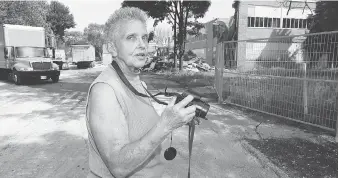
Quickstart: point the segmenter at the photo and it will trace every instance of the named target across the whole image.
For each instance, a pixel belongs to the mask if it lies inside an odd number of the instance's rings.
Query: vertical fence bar
[[[336,132],[336,142],[338,142],[338,120],[337,118],[336,125],[336,130],[335,128]]]
[[[216,57],[215,72],[215,89],[217,94],[218,100],[219,102],[219,89],[218,91],[220,82],[219,72],[219,68],[218,63],[219,65],[218,59],[219,61],[218,55],[219,57],[218,52],[219,49],[217,44],[216,49]]]
[[[303,64],[304,79],[303,82],[303,102],[304,114],[307,115],[308,113],[308,100],[307,87],[308,89],[307,85],[308,81],[307,83],[307,65],[305,61]]]
[[[218,102],[221,103],[223,102],[223,79],[224,81],[223,77],[224,65],[225,60],[224,55],[224,43],[220,43],[219,46],[219,56],[218,54],[219,59],[219,63],[218,65],[220,69],[219,87],[219,93]]]

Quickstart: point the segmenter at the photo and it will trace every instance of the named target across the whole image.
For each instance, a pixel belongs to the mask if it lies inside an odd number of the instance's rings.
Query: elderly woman
[[[89,144],[89,162],[90,172],[88,177],[145,177],[149,178],[162,176],[164,166],[160,158],[161,149],[161,144],[172,131],[186,124],[194,118],[196,106],[184,107],[193,100],[193,96],[189,96],[175,105],[175,97],[171,100],[160,116],[156,112],[151,103],[150,98],[138,96],[127,87],[124,82],[120,79],[119,74],[111,64],[98,77],[91,85],[89,89],[86,113]],[[130,84],[140,93],[147,94],[139,76],[139,68],[145,66],[148,43],[148,34],[146,28],[146,24],[147,16],[145,12],[137,8],[121,8],[114,13],[109,19],[106,24],[106,31],[109,49],[115,61]]]

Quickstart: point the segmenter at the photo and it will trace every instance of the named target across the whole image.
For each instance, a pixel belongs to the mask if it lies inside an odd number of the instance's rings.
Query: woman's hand
[[[191,102],[194,98],[193,96],[189,95],[180,102],[176,104],[175,105],[176,97],[173,98],[163,112],[161,116],[161,119],[160,124],[166,129],[164,130],[172,131],[184,125],[193,119],[195,115],[196,108],[197,107],[193,105],[186,108],[185,107],[187,104]]]

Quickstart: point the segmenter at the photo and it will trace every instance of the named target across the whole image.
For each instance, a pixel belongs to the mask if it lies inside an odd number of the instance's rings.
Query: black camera
[[[198,117],[208,120],[206,118],[206,116],[209,110],[210,106],[209,104],[201,100],[200,98],[194,97],[194,98],[186,107],[193,105],[196,105],[197,108],[195,112],[196,113],[195,116]],[[189,95],[185,92],[180,95],[177,95],[176,101],[175,104],[176,104],[181,101]]]

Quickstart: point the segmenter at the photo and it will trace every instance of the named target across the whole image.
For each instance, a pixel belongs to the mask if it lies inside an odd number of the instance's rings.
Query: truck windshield
[[[46,57],[46,52],[47,52],[45,48],[39,47],[16,47],[16,56],[17,58],[21,58],[38,57]]]

